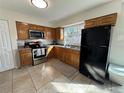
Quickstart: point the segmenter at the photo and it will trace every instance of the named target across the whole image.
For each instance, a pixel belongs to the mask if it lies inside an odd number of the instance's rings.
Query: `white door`
[[[12,52],[10,38],[9,32],[8,21],[2,20],[0,20],[0,72],[11,69],[14,67],[13,57]]]

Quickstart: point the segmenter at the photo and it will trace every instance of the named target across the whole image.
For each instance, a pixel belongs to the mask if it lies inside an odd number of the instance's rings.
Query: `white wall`
[[[17,34],[15,21],[20,21],[30,23],[42,25],[47,26],[51,26],[51,24],[47,23],[47,20],[34,18],[30,16],[25,15],[15,12],[2,9],[0,9],[0,19],[4,20],[8,20],[10,32],[12,46],[13,56],[14,61],[13,61],[16,67],[16,64],[20,63],[19,62],[17,54],[18,53],[17,50]]]
[[[79,22],[83,22],[84,20],[97,17],[109,14],[117,12],[118,13],[120,13],[121,9],[121,0],[113,0],[112,2],[104,4],[104,5],[97,6],[97,7],[84,11],[73,16],[70,16],[70,17],[60,21],[55,24],[54,24],[57,28],[57,26],[60,27],[58,26],[63,26],[75,23]]]
[[[115,25],[114,30],[112,36],[112,40],[111,44],[110,53],[109,61],[112,63],[119,64],[119,65],[123,65],[124,67],[124,2],[121,7],[121,12],[118,16],[118,18],[116,26]]]

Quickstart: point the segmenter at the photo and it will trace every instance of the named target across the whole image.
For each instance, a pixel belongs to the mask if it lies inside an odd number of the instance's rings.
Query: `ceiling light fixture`
[[[44,0],[31,0],[32,4],[37,7],[40,8],[47,8],[48,5],[46,1]]]

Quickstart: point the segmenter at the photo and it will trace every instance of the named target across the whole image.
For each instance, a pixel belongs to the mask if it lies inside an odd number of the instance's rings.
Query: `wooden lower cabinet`
[[[54,46],[49,46],[47,50],[47,56],[48,58],[52,58],[55,57]]]
[[[73,66],[77,68],[79,68],[80,60],[80,52],[78,51],[72,51],[71,56],[71,61]]]
[[[31,49],[24,49],[23,51],[23,49],[19,51],[20,56],[21,66],[30,65],[32,65],[32,54]]]
[[[56,58],[67,64],[68,64],[74,67],[79,69],[80,57],[80,52],[78,51],[66,48],[59,47],[55,47],[54,50],[55,54],[55,58]]]

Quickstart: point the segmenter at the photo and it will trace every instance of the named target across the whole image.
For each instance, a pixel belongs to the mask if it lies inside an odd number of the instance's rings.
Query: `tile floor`
[[[104,85],[100,85],[89,79],[84,76],[78,72],[78,70],[68,65],[63,63],[56,59],[52,59],[47,62],[36,66],[26,67],[24,67],[20,69],[16,69],[0,73],[0,93],[124,93],[124,88],[121,86],[114,85],[111,83],[105,83]]]

